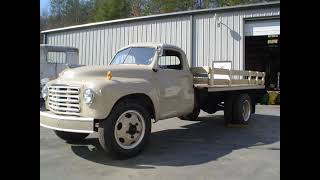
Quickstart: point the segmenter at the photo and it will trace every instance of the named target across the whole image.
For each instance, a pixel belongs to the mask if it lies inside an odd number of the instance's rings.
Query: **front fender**
[[[113,80],[106,81],[104,80],[100,82],[95,81],[95,83],[85,85],[92,89],[96,92],[96,95],[93,103],[82,110],[82,113],[89,117],[93,117],[96,119],[104,119],[107,117],[118,100],[123,97],[132,94],[144,94],[148,96],[151,100],[154,106],[155,114],[155,119],[157,119],[159,112],[159,101],[157,91],[152,84],[148,80],[142,79],[135,79],[129,78],[131,79],[122,78],[124,79],[118,78],[118,79],[114,78]]]

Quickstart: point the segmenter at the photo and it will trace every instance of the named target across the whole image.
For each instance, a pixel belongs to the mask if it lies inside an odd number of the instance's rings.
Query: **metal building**
[[[270,37],[270,35],[280,35],[280,2],[274,2],[272,3],[266,3],[209,9],[188,11],[156,15],[116,20],[81,25],[48,30],[41,32],[44,36],[44,43],[52,45],[59,45],[70,46],[79,48],[79,56],[81,64],[90,65],[105,65],[109,63],[118,49],[131,43],[142,42],[150,42],[169,43],[181,47],[186,53],[190,66],[198,66],[211,65],[212,61],[232,61],[232,69],[236,69],[241,70],[246,68],[245,61],[246,52],[245,47],[245,37],[250,36],[250,37],[261,36]]]

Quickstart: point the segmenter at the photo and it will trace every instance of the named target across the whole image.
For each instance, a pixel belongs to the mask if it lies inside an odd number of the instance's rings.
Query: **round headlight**
[[[94,96],[94,91],[91,89],[86,89],[84,92],[83,96],[84,100],[84,103],[89,104],[91,104],[93,102]]]
[[[45,100],[48,95],[48,86],[46,85],[44,85],[41,91],[42,96]]]

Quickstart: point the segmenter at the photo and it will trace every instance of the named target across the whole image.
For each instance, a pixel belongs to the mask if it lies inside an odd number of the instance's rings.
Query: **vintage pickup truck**
[[[174,117],[187,120],[196,120],[201,110],[211,114],[223,109],[226,123],[247,124],[255,110],[255,106],[260,96],[264,91],[264,72],[244,71],[215,68],[210,66],[190,68],[184,51],[178,47],[167,44],[143,43],[128,46],[119,50],[108,66],[87,66],[64,70],[57,79],[48,82],[41,91],[46,101],[45,110],[40,110],[40,125],[49,129],[53,129],[57,136],[68,142],[81,140],[85,138],[91,133],[98,132],[99,142],[105,151],[116,157],[127,158],[137,155],[148,143],[151,131],[151,122]],[[214,78],[217,73],[229,77],[224,79]]]

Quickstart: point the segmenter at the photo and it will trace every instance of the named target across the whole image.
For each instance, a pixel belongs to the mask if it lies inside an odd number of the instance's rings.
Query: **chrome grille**
[[[80,113],[79,97],[80,91],[80,87],[75,86],[57,85],[52,85],[48,87],[49,91],[48,99],[48,106],[50,111],[56,114],[67,115],[74,115],[78,116]]]

